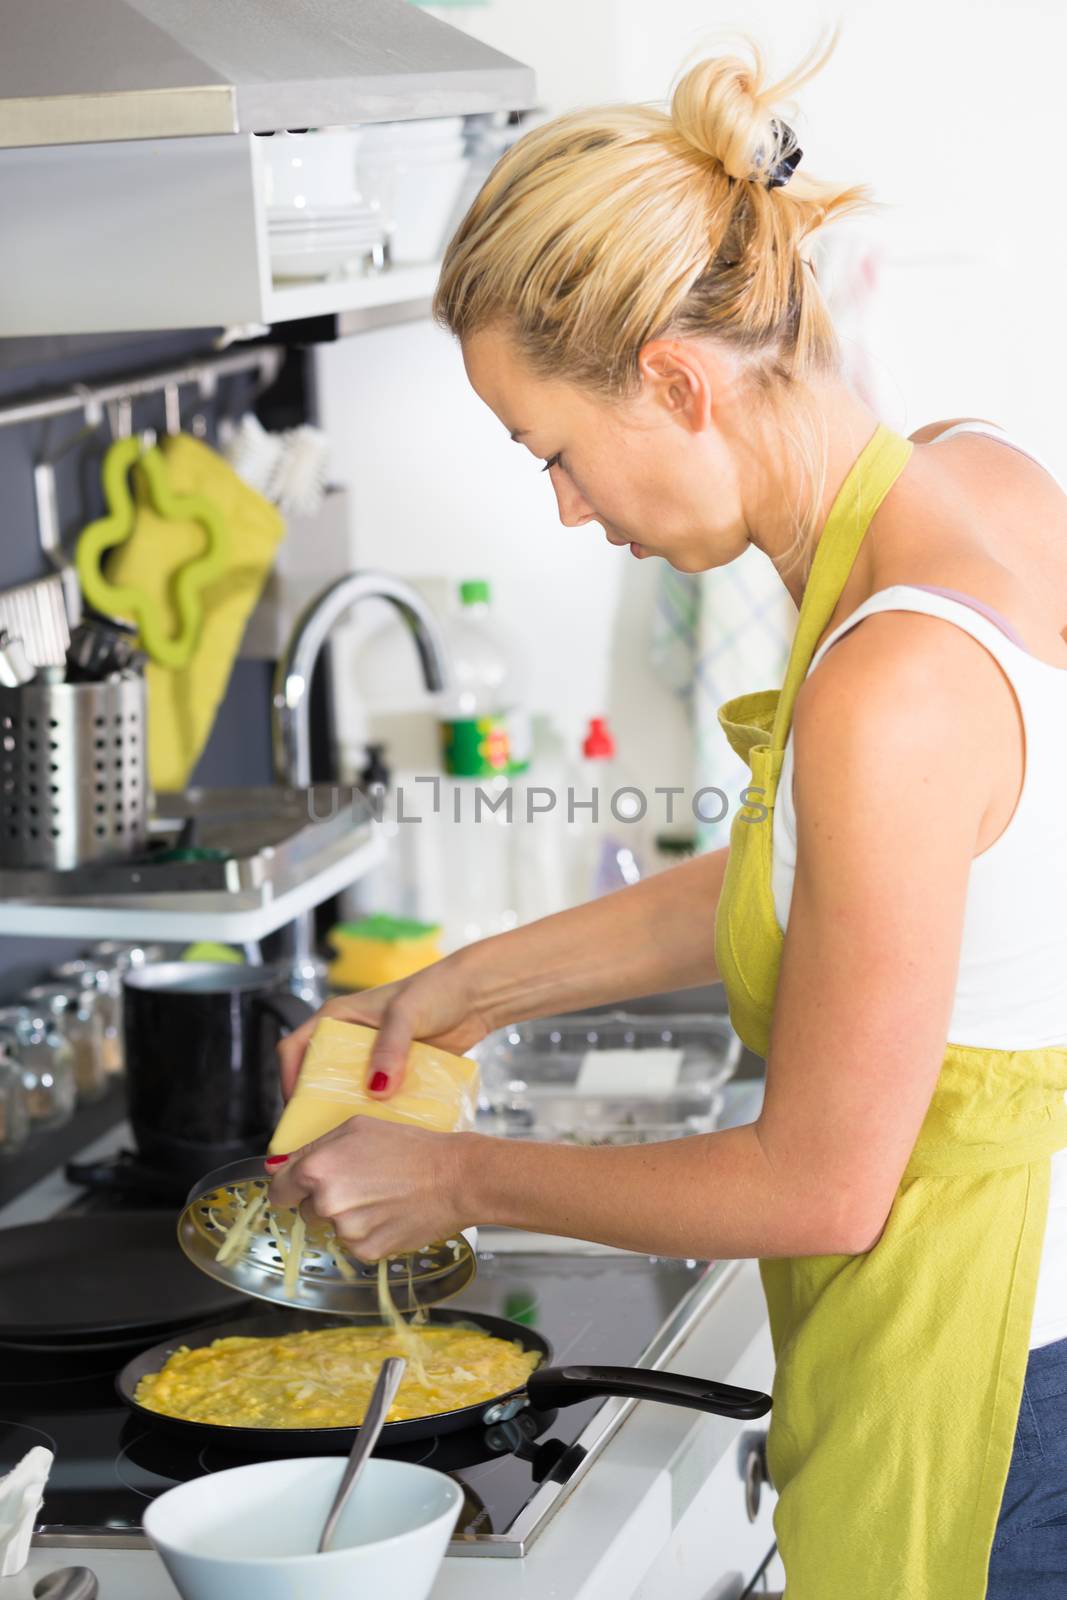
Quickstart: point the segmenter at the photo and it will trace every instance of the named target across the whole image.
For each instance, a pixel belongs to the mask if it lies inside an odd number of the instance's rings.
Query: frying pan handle
[[[656,1401],[738,1419],[752,1419],[767,1414],[772,1403],[769,1395],[706,1379],[700,1379],[674,1373],[635,1368],[568,1365],[538,1369],[531,1373],[525,1385],[530,1404],[537,1410],[553,1410],[596,1397],[615,1396]]]

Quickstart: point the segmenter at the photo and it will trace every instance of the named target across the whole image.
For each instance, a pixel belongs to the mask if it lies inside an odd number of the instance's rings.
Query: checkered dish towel
[[[727,565],[699,574],[679,573],[664,562],[657,593],[651,647],[652,662],[662,679],[689,703],[693,735],[693,790],[721,790],[702,796],[697,803],[702,819],[695,823],[699,850],[715,849],[728,842],[730,826],[749,776],[745,763],[733,753],[717,721],[718,706],[735,695],[781,685],[797,618],[796,608],[770,560],[754,546]]]

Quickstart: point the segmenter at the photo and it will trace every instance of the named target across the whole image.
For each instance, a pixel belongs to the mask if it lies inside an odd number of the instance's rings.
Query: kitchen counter
[[[647,1403],[638,1404],[523,1560],[446,1559],[433,1590],[433,1600],[697,1600],[738,1600],[773,1548],[772,1494],[764,1484],[755,1521],[746,1516],[742,1470],[749,1448],[765,1431],[765,1422],[745,1424]],[[709,1373],[746,1387],[769,1388],[773,1369],[769,1336],[755,1262],[722,1265],[718,1292],[667,1366],[672,1370]],[[24,1573],[0,1581],[0,1600],[31,1600],[34,1583],[44,1574],[62,1565],[87,1565],[97,1574],[104,1600],[175,1600],[176,1592],[158,1558],[149,1550],[35,1546]]]

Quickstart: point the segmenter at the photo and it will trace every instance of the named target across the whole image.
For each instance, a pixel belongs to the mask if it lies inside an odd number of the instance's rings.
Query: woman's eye
[[[542,471],[548,471],[561,462],[561,452],[548,459],[543,466]]]

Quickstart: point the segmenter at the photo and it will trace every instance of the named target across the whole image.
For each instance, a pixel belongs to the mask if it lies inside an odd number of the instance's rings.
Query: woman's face
[[[639,559],[658,554],[680,571],[699,571],[730,562],[747,547],[748,538],[727,420],[740,386],[737,364],[706,341],[677,339],[651,341],[642,352],[640,389],[624,401],[604,399],[570,384],[532,374],[504,332],[494,329],[470,335],[463,342],[463,356],[470,383],[519,445],[546,464],[563,525],[570,527],[599,523],[610,544],[628,548]]]

